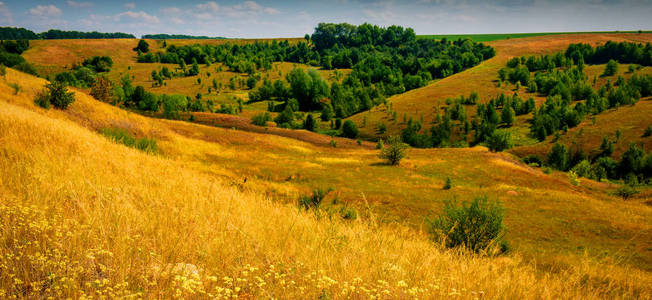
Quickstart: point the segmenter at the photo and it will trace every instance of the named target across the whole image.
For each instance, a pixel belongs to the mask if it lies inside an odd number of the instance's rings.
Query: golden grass
[[[559,256],[552,272],[542,272],[516,254],[499,258],[485,258],[441,249],[430,241],[424,232],[395,223],[385,224],[368,211],[364,219],[352,222],[301,212],[293,204],[287,205],[266,197],[259,185],[289,189],[281,184],[252,178],[252,186],[235,183],[229,177],[239,174],[231,160],[247,160],[251,167],[268,151],[278,169],[292,163],[287,156],[296,156],[299,162],[308,156],[297,155],[306,149],[330,156],[329,162],[344,163],[333,159],[343,155],[364,158],[376,153],[368,150],[342,150],[317,147],[285,138],[191,125],[197,132],[196,136],[181,136],[176,130],[180,122],[147,119],[98,102],[81,93],[76,93],[77,101],[65,112],[36,108],[30,101],[45,81],[10,70],[0,85],[0,242],[0,298],[90,297],[201,298],[316,298],[323,295],[335,298],[441,298],[455,296],[466,298],[589,298],[652,298],[652,277],[649,273],[607,260],[598,261],[591,256]],[[154,156],[114,143],[95,132],[106,125],[125,127],[138,134],[157,137],[163,155]],[[611,210],[615,219],[631,217],[640,234],[649,237],[649,217],[640,214],[641,206],[624,205],[625,209],[616,209],[608,202],[582,195],[588,209]],[[476,148],[438,153],[444,161],[457,161],[452,156],[486,160],[486,150]],[[404,167],[427,167],[433,151],[412,151]],[[24,90],[14,97],[5,82],[19,82]],[[224,164],[207,164],[202,158],[209,154],[224,158]],[[221,140],[212,142],[205,140],[202,134],[210,134]],[[565,184],[553,184],[554,188],[569,192]],[[516,170],[501,162],[513,178]],[[492,177],[509,183],[510,178]],[[363,164],[354,164],[353,168],[366,168]],[[537,189],[537,193],[549,194],[546,190]],[[518,167],[528,174],[535,171]]]

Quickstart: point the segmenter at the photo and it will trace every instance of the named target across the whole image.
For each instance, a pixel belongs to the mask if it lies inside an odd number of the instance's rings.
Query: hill
[[[156,298],[220,296],[302,298],[326,295],[336,298],[366,298],[370,295],[389,298],[461,296],[500,298],[564,298],[651,298],[652,275],[648,272],[652,263],[652,209],[640,198],[626,202],[608,195],[609,185],[583,180],[579,187],[570,184],[564,173],[545,174],[526,166],[508,154],[492,153],[483,148],[410,150],[408,159],[398,168],[382,165],[376,151],[364,148],[334,148],[283,137],[143,117],[97,101],[77,90],[76,100],[67,111],[43,110],[33,105],[33,98],[45,81],[9,69],[0,84],[0,184],[3,252],[0,261],[7,271],[0,275],[1,295],[73,297],[107,295],[114,297],[133,295]],[[507,209],[508,240],[512,243],[513,255],[491,259],[444,249],[431,242],[422,225],[424,214],[439,212],[443,199],[455,197],[466,199],[481,195],[500,200]],[[355,222],[298,211],[294,200],[314,188],[333,186],[339,202],[359,209],[361,217]],[[97,132],[104,128],[121,128],[138,137],[150,137],[157,141],[160,154],[152,155],[114,143]],[[447,176],[452,178],[454,189],[440,189]],[[17,95],[9,84],[19,84]]]

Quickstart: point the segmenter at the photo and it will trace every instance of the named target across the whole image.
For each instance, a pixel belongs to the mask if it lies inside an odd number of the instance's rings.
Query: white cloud
[[[13,17],[11,11],[6,5],[4,2],[0,2],[0,18],[4,21],[0,21],[0,24],[7,25],[13,23]]]
[[[164,14],[172,15],[176,15],[180,13],[181,13],[181,9],[177,7],[165,7],[167,8],[162,8],[161,11]]]
[[[137,5],[133,2],[127,2],[129,3],[125,3],[124,6],[126,8],[130,9],[134,9],[136,6]]]
[[[55,17],[59,16],[63,13],[60,9],[53,5],[38,5],[35,7],[30,9],[29,12],[30,15],[40,17]]]
[[[199,4],[196,6],[200,11],[216,13],[220,10],[220,6],[215,2],[213,1],[208,2]]]
[[[145,23],[158,23],[160,22],[157,16],[151,15],[148,14],[143,11],[136,12],[132,11],[126,11],[115,16],[116,21],[118,21],[123,17],[127,17],[132,19],[141,20]]]
[[[81,8],[85,7],[89,7],[93,6],[93,3],[89,2],[77,2],[72,0],[68,0],[67,3],[69,6],[73,7],[77,7]]]
[[[263,11],[265,14],[271,15],[275,15],[280,13],[279,9],[271,8],[267,7],[269,8],[264,8]]]

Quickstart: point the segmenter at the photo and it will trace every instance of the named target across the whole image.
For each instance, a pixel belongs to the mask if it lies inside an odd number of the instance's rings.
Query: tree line
[[[29,40],[46,39],[104,39],[127,38],[135,38],[135,35],[120,32],[110,33],[104,33],[95,31],[91,32],[72,31],[68,31],[53,29],[40,33],[35,33],[32,31],[24,28],[10,27],[0,27],[0,40],[16,40],[25,39]]]
[[[143,39],[157,39],[161,40],[172,39],[227,39],[224,37],[219,37],[197,36],[192,35],[170,34],[147,34],[140,37]]]
[[[29,40],[0,40],[0,65],[3,66],[10,67],[28,74],[37,75],[37,70],[20,55],[29,48]]]

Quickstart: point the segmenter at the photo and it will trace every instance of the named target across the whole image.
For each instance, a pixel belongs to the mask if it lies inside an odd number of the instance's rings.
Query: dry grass
[[[400,169],[373,165],[375,151],[360,149],[333,149],[279,137],[145,118],[96,101],[81,93],[76,93],[77,101],[65,112],[35,108],[31,98],[45,81],[10,70],[0,84],[0,196],[0,298],[88,297],[203,298],[316,298],[322,295],[337,298],[440,298],[456,295],[465,298],[652,298],[652,275],[616,260],[622,257],[616,253],[597,258],[587,244],[586,255],[554,254],[545,272],[520,256],[536,245],[546,245],[544,232],[565,248],[573,244],[561,240],[570,235],[581,241],[607,234],[601,240],[626,253],[638,253],[623,242],[623,237],[639,247],[650,247],[650,209],[635,203],[618,203],[516,163],[507,156],[487,153],[486,149],[414,150]],[[295,195],[304,188],[302,183],[258,177],[267,168],[278,177],[295,169],[315,184],[324,184],[318,176],[341,181],[335,189],[358,194],[363,189],[373,204],[381,192],[395,201],[403,197],[412,202],[433,184],[430,177],[445,169],[451,170],[460,196],[484,191],[491,195],[517,189],[519,197],[503,201],[507,207],[512,240],[538,239],[532,243],[523,242],[514,255],[500,258],[485,258],[439,249],[420,229],[386,221],[367,210],[363,219],[352,222],[301,212],[293,205],[275,201],[278,194]],[[119,126],[139,135],[156,137],[163,155],[154,156],[110,142],[95,131],[106,126]],[[19,82],[24,90],[14,97],[7,82]],[[252,176],[246,185],[235,180],[246,174]],[[306,163],[330,166],[325,172]],[[429,200],[443,196],[442,192],[430,195]],[[177,129],[185,127],[193,129],[181,134]],[[557,221],[545,220],[556,214]]]

